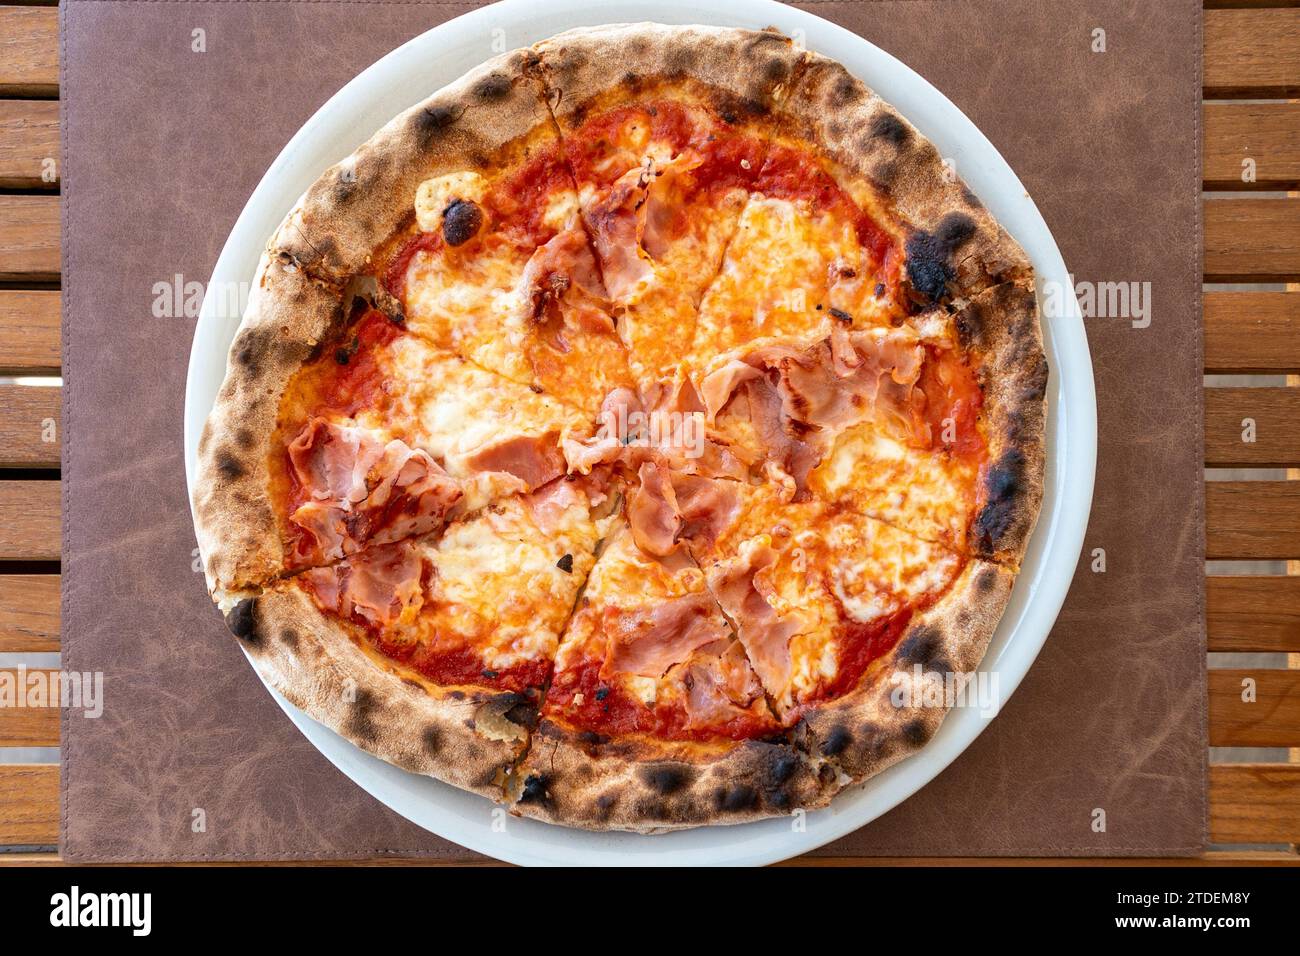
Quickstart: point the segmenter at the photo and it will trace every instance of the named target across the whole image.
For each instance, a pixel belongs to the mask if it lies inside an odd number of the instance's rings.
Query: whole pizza
[[[386,761],[490,797],[522,815],[585,828],[654,831],[811,810],[926,744],[952,701],[921,693],[931,682],[974,671],[1001,616],[1039,510],[1043,480],[1046,367],[1029,262],[925,138],[844,68],[777,33],[641,23],[576,30],[493,60],[404,113],[310,187],[267,248],[202,445],[193,509],[210,591],[264,679],[307,713]]]

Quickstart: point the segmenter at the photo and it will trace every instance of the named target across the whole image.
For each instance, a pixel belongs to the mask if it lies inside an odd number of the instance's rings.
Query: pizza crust
[[[738,824],[825,806],[839,787],[829,769],[820,769],[786,740],[753,740],[726,744],[606,739],[592,733],[575,733],[545,718],[533,735],[527,755],[516,775],[514,813],[531,818],[589,829],[657,833],[703,825]]]
[[[890,676],[899,671],[911,675],[918,663],[925,674],[970,674],[978,667],[1006,607],[1016,575],[1002,566],[976,559],[969,562],[950,590],[934,605],[916,616],[893,649],[874,664],[856,690],[807,712],[801,727],[808,734],[805,743],[811,758],[841,771],[841,786],[862,782],[922,748],[935,734],[950,708],[909,701],[905,706],[896,706],[891,698],[895,685]]]
[[[405,770],[427,775],[500,802],[507,774],[527,740],[527,725],[536,714],[536,705],[523,694],[468,688],[432,688],[414,676],[403,676],[365,652],[339,622],[322,614],[310,597],[298,588],[282,587],[242,601],[227,613],[227,623],[263,679],[301,710],[366,751]]]
[[[1018,569],[1041,509],[1046,459],[1046,393],[1048,372],[1034,287],[1031,280],[996,285],[971,299],[954,318],[959,345],[979,360],[977,375],[984,392],[984,418],[990,465],[983,477],[982,497],[984,505],[971,521],[968,544],[972,553]]]
[[[596,99],[609,92],[621,88],[633,93],[648,85],[665,82],[700,92],[721,115],[758,115],[770,112],[782,97],[804,56],[787,37],[773,30],[757,31],[705,26],[671,26],[649,22],[581,28],[563,33],[535,45],[552,112],[562,132],[578,127]]]
[[[247,590],[283,572],[284,556],[280,528],[269,499],[269,460],[281,399],[291,378],[314,353],[319,343],[337,334],[346,322],[342,294],[307,276],[290,254],[274,249],[263,255],[243,320],[230,349],[226,376],[198,444],[198,469],[192,501],[196,533],[208,585],[214,596]]]

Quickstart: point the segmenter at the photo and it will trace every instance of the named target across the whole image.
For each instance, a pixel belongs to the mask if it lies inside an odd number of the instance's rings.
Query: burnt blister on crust
[[[932,233],[917,229],[906,240],[906,284],[912,304],[922,310],[933,307],[949,297],[950,286],[956,278],[956,255],[959,249],[975,236],[977,229],[975,222],[965,213],[949,212]]]
[[[257,598],[249,598],[238,601],[225,615],[225,621],[228,628],[235,637],[248,644],[258,644],[258,636],[256,626],[256,614]]]
[[[662,796],[670,796],[688,786],[694,781],[696,774],[693,768],[683,764],[669,763],[656,763],[639,768],[638,775],[643,783],[652,790]]]
[[[986,503],[972,523],[970,533],[971,547],[983,557],[994,557],[1000,549],[1002,540],[1015,526],[1024,487],[1025,459],[1019,449],[1009,449],[989,470],[985,483]]]

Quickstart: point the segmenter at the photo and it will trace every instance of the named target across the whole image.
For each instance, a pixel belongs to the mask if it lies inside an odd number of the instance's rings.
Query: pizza
[[[575,30],[490,61],[392,121],[308,189],[269,242],[201,445],[192,507],[208,585],[228,624],[265,680],[304,711],[382,759],[504,803],[515,814],[570,826],[650,832],[811,810],[927,744],[953,702],[920,694],[925,682],[974,672],[1004,611],[1040,507],[1045,460],[1046,365],[1030,263],[921,133],[841,66],[770,31],[640,23]]]

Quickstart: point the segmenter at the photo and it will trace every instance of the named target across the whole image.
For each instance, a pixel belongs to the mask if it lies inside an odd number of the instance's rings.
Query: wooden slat
[[[1217,652],[1300,652],[1300,575],[1282,576],[1231,575],[1207,577],[1206,605],[1208,649]]]
[[[1207,372],[1232,374],[1300,372],[1300,294],[1281,292],[1208,292],[1203,297],[1205,367]]]
[[[59,801],[59,769],[57,765],[43,764],[0,765],[0,846],[33,846],[52,845],[58,843]]]
[[[1203,86],[1206,98],[1286,98],[1300,93],[1300,9],[1268,9],[1264,10],[1206,10],[1204,21],[1204,63]]]
[[[1300,103],[1210,103],[1203,106],[1203,180],[1206,189],[1235,190],[1261,189],[1282,190],[1300,188]],[[1254,161],[1253,182],[1244,181],[1243,176],[1247,171],[1242,163],[1248,159]]]
[[[1205,463],[1212,467],[1284,467],[1300,465],[1300,388],[1274,387],[1251,387],[1247,388],[1206,388],[1205,393]],[[1244,422],[1253,421],[1253,441],[1247,442],[1242,438],[1249,433]]]
[[[55,101],[0,101],[0,188],[54,188],[57,184],[59,145],[59,104]],[[46,180],[47,171],[52,178]]]
[[[1209,741],[1211,746],[1234,747],[1283,747],[1300,746],[1300,670],[1258,668],[1254,669],[1212,669],[1208,671],[1209,705]],[[1251,702],[1243,700],[1246,679],[1253,679],[1255,700]]]
[[[60,269],[60,226],[59,197],[50,195],[2,195],[0,199],[0,279],[22,281],[57,279]]]
[[[61,535],[60,522],[61,499],[59,482],[51,480],[0,480],[0,560],[58,560],[60,556]]]
[[[57,696],[52,702],[47,699],[39,706],[0,706],[0,747],[45,747],[58,745],[60,716],[59,702]],[[23,673],[12,668],[0,668],[0,682],[11,682],[10,686],[17,687],[19,693],[23,693],[23,684],[26,678],[38,679],[47,694],[52,690],[56,696],[59,692],[59,684],[50,685],[50,676],[58,671],[32,668]],[[25,697],[24,701],[29,704],[35,703],[34,699]]]
[[[1300,481],[1211,481],[1206,483],[1206,557],[1212,559],[1285,559],[1300,556]]]
[[[49,7],[7,7],[0,7],[0,96],[55,96],[58,91],[58,20],[57,9]]]
[[[0,575],[0,653],[25,652],[51,652],[59,650],[60,620],[60,575]]]
[[[1204,200],[1204,270],[1206,282],[1279,282],[1300,281],[1300,198],[1246,198]]]
[[[0,467],[58,467],[60,459],[61,388],[53,387],[0,384]]]
[[[1283,844],[1300,842],[1300,764],[1243,764],[1239,765],[1212,765],[1209,771],[1210,840],[1218,844]]]
[[[57,291],[15,290],[0,289],[0,372],[13,373],[31,373],[58,369],[61,363],[61,337],[60,322],[61,294]]]

